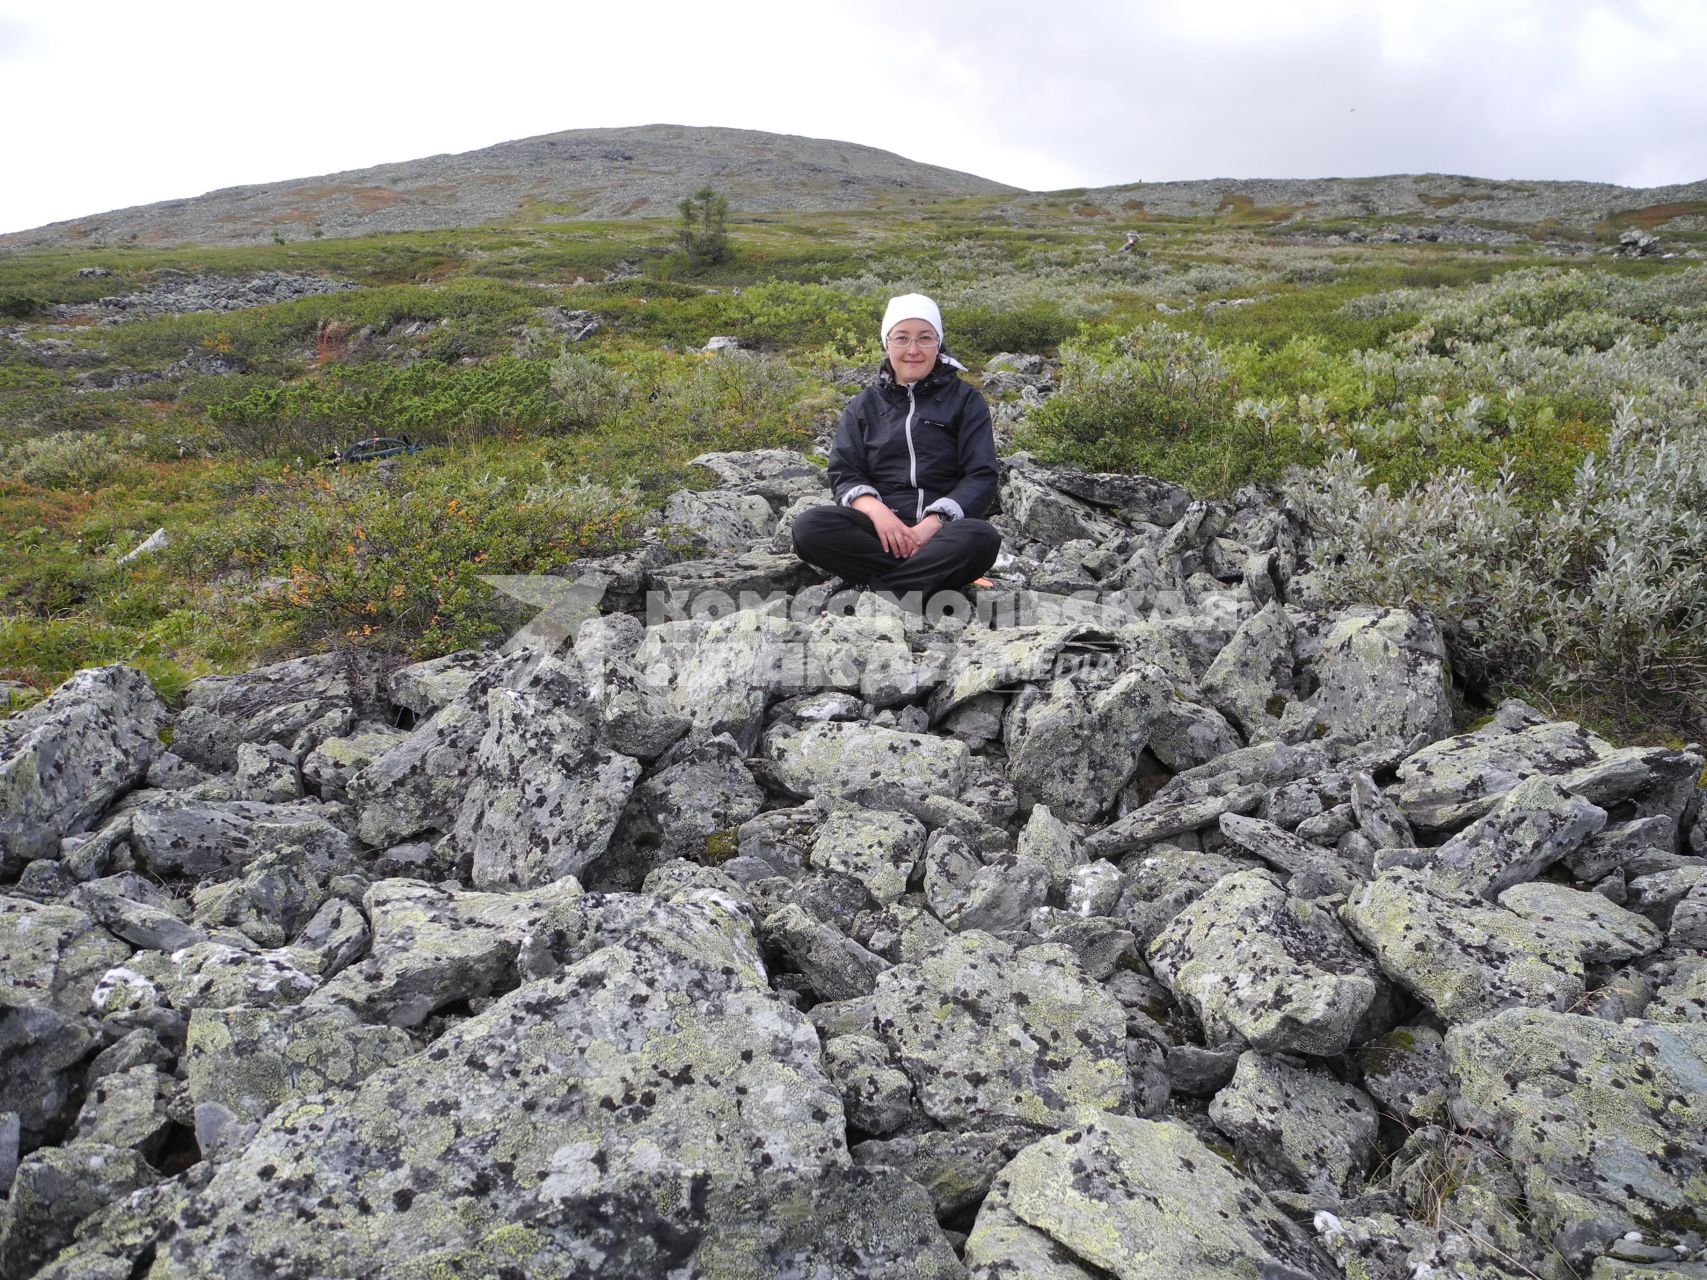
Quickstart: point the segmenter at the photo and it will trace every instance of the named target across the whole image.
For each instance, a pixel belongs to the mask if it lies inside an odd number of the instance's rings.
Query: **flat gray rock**
[[[1611,744],[1571,722],[1512,723],[1498,719],[1476,732],[1440,739],[1411,754],[1399,767],[1394,801],[1412,823],[1425,830],[1451,829],[1488,812],[1502,796],[1530,776],[1562,776],[1580,767],[1592,765],[1613,750]]]
[[[90,829],[113,802],[142,780],[162,748],[159,735],[168,713],[146,676],[132,667],[116,665],[79,671],[44,700],[0,721],[0,875],[13,876],[26,861],[56,855],[62,837]]]
[[[1329,912],[1290,895],[1264,870],[1229,874],[1176,915],[1148,947],[1151,970],[1197,1015],[1210,1045],[1243,1042],[1258,1050],[1330,1056],[1345,1051],[1384,989],[1378,973]]]
[[[1536,776],[1525,780],[1505,794],[1491,812],[1427,855],[1426,872],[1432,884],[1493,899],[1503,889],[1530,880],[1565,857],[1606,825],[1606,811],[1565,789],[1554,779]]]
[[[1025,1149],[1000,1173],[965,1246],[970,1280],[1225,1280],[1230,1274],[1306,1280],[1340,1280],[1340,1271],[1260,1189],[1181,1125],[1109,1115],[1080,1130],[1050,1136]]]
[[[1124,1110],[1130,1097],[1125,1048],[1125,1015],[1117,1001],[1084,975],[1071,951],[1056,945],[1017,950],[986,933],[954,934],[919,962],[892,967],[876,979],[876,1031],[896,1063],[913,1082],[918,1107],[944,1128],[965,1129],[1020,1122],[1047,1129],[1078,1123],[1093,1112]]]
[[[1516,1004],[1565,1010],[1585,994],[1581,954],[1557,932],[1475,897],[1436,890],[1421,872],[1398,867],[1384,872],[1347,903],[1342,913],[1347,926],[1377,960],[1383,971],[1449,1024],[1462,1023]]]
[[[1517,1169],[1535,1226],[1570,1263],[1585,1264],[1632,1230],[1651,1243],[1669,1247],[1688,1233],[1707,1232],[1707,1159],[1699,1137],[1707,1125],[1707,1026],[1628,1021],[1616,1024],[1592,1018],[1535,1009],[1513,1009],[1452,1030],[1445,1042],[1459,1094],[1453,1108],[1456,1121],[1492,1136]]]
[[[797,794],[853,800],[894,811],[913,811],[922,797],[957,797],[968,778],[970,754],[963,742],[874,726],[831,722],[809,724],[797,732],[769,737],[766,750],[782,783]]]
[[[1212,1122],[1231,1139],[1247,1168],[1260,1168],[1284,1190],[1306,1193],[1315,1202],[1331,1204],[1357,1191],[1376,1158],[1379,1114],[1369,1095],[1326,1074],[1291,1064],[1284,1059],[1247,1051],[1241,1056],[1231,1084],[1217,1093],[1208,1110]]]

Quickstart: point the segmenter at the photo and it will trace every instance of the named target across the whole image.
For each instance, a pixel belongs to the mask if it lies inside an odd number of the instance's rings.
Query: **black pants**
[[[796,553],[804,560],[851,583],[867,585],[899,596],[915,590],[927,596],[941,589],[963,587],[988,571],[999,553],[1001,536],[987,521],[969,518],[948,522],[918,551],[908,558],[895,558],[883,549],[871,518],[848,506],[826,505],[809,509],[796,518],[792,531]]]

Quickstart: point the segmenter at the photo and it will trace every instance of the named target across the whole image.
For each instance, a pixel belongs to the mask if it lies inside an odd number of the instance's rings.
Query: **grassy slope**
[[[535,571],[624,544],[669,489],[695,481],[685,461],[706,448],[808,447],[840,405],[826,372],[876,358],[871,332],[887,293],[921,287],[944,300],[952,347],[976,369],[994,351],[1078,348],[1091,360],[1119,350],[1122,336],[1159,322],[1206,343],[1219,372],[1195,401],[1164,385],[1155,417],[1047,421],[1021,442],[1083,463],[1111,459],[1217,492],[1323,459],[1329,442],[1283,413],[1260,422],[1235,411],[1240,400],[1316,398],[1340,415],[1409,414],[1403,395],[1385,406],[1358,358],[1417,325],[1416,314],[1348,315],[1351,299],[1400,288],[1454,292],[1545,260],[1531,247],[1294,243],[1251,209],[1229,207],[1218,222],[1143,222],[1145,259],[1116,255],[1127,216],[1064,199],[1015,212],[998,199],[967,199],[900,213],[734,217],[735,260],[699,273],[675,258],[668,224],[562,223],[215,250],[110,248],[0,256],[0,308],[26,312],[21,336],[73,343],[84,364],[53,370],[0,343],[0,676],[46,688],[79,665],[131,657],[171,688],[194,673],[241,668],[308,644],[381,643],[416,656],[479,640],[506,625],[475,573]],[[1398,434],[1364,450],[1386,480],[1412,485],[1449,460],[1490,475],[1516,454],[1538,502],[1554,495],[1608,424],[1580,406],[1530,398],[1485,438],[1440,447]],[[50,326],[48,309],[143,287],[165,269],[246,276],[262,269],[332,275],[361,289],[239,312]],[[386,430],[409,430],[434,446],[392,469],[319,470],[314,463],[328,445]],[[78,376],[135,373],[218,352],[243,359],[248,372],[228,377],[185,375],[116,391],[78,387]],[[691,351],[718,333],[736,334],[766,355],[730,376]],[[601,328],[552,373],[562,342],[543,307],[593,312]],[[121,567],[116,558],[159,526],[170,530],[170,550]],[[1640,275],[1665,268],[1597,259],[1572,266]]]

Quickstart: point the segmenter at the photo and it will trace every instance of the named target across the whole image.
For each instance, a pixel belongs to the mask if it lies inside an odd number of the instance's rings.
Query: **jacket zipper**
[[[909,409],[904,426],[910,462],[910,481],[916,490],[916,509],[915,522],[922,521],[923,515],[923,491],[918,487],[917,472],[917,462],[912,433],[912,426],[916,405],[913,384],[908,384]]]

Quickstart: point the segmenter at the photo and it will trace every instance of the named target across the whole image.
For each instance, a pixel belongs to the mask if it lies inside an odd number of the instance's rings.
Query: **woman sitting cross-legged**
[[[860,393],[846,408],[832,447],[828,471],[836,505],[809,509],[796,519],[791,533],[799,557],[853,584],[867,585],[900,597],[917,591],[923,601],[937,591],[969,585],[993,565],[1000,549],[1000,533],[982,517],[991,506],[997,487],[997,467],[990,413],[981,393],[958,375],[963,366],[942,348],[943,328],[940,310],[929,297],[912,293],[890,299],[880,332],[887,353],[875,383]]]

